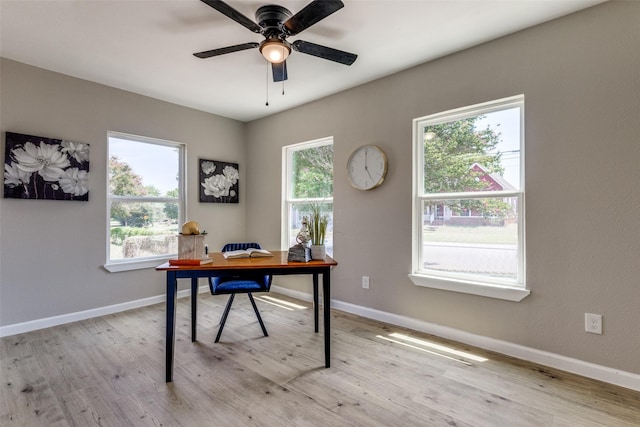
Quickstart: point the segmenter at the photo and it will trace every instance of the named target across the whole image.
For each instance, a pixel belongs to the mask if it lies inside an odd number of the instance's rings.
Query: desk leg
[[[315,333],[318,333],[319,329],[318,324],[318,319],[319,309],[318,305],[319,301],[318,290],[318,273],[313,273],[313,297],[314,319],[314,323]]]
[[[197,323],[197,305],[198,283],[198,278],[194,276],[191,280],[191,322],[192,342],[195,342],[197,339],[197,333],[196,329]]]
[[[175,340],[175,336],[174,332],[175,328],[176,311],[177,291],[177,280],[175,272],[167,271],[166,285],[167,289],[166,314],[166,382],[172,382],[173,364]]]
[[[328,266],[323,273],[323,301],[324,323],[324,329],[325,363],[325,367],[328,368],[330,367],[330,342],[331,338],[330,323],[330,269]]]

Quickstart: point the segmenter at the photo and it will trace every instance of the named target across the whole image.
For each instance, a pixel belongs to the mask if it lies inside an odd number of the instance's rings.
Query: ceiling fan
[[[253,21],[224,2],[219,0],[200,0],[211,7],[250,30],[265,36],[261,43],[251,42],[201,52],[193,53],[197,58],[207,58],[254,48],[258,48],[262,54],[272,65],[273,81],[277,82],[287,80],[287,73],[286,60],[292,50],[350,66],[357,58],[356,54],[343,51],[301,40],[297,40],[291,43],[286,40],[289,36],[295,36],[343,7],[343,2],[338,0],[314,0],[294,15],[287,9],[278,5],[267,5],[259,7],[255,15],[257,23]]]

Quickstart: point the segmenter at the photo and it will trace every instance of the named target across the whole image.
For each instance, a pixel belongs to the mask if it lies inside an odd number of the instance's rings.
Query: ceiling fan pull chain
[[[268,87],[269,89],[269,69],[270,64],[267,60],[266,65],[267,63],[266,82],[266,102],[265,104],[268,108],[269,104],[268,99],[269,94],[268,91],[269,93]]]

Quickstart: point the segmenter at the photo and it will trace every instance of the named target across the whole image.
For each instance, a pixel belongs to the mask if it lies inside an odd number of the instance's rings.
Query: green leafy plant
[[[110,230],[111,238],[111,243],[118,245],[122,245],[128,237],[141,236],[150,236],[158,234],[165,234],[162,232],[154,232],[150,230],[141,228],[131,227],[115,227]]]
[[[329,217],[325,212],[324,214],[322,206],[319,202],[310,204],[311,210],[311,215],[309,225],[310,228],[311,242],[312,245],[323,245],[325,241],[325,237],[327,226],[329,221]]]

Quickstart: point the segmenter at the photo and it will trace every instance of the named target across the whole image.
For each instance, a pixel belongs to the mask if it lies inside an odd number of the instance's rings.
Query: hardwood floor
[[[153,306],[0,339],[0,426],[431,426],[640,426],[640,393],[473,348],[338,311],[332,311],[332,368],[324,369],[322,330],[315,335],[310,304],[272,293],[255,295],[270,336],[264,338],[246,296],[237,295],[219,344],[213,342],[226,297],[201,294],[199,298],[198,343],[190,342],[189,298],[178,301],[174,383],[164,383],[164,303]]]

